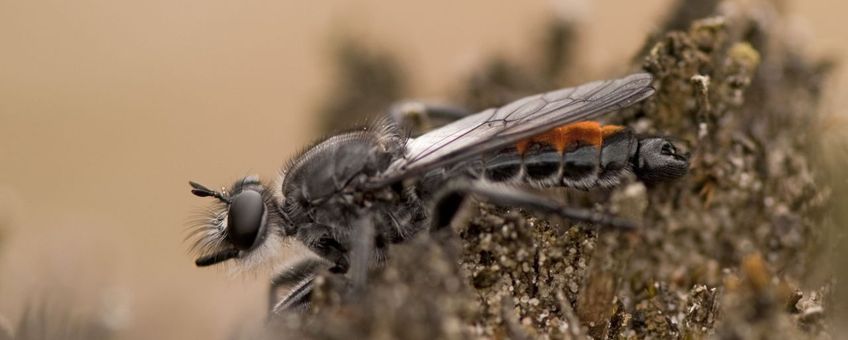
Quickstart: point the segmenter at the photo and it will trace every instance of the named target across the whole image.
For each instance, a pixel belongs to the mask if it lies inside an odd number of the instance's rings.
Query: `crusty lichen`
[[[503,335],[503,322],[500,303],[504,297],[509,297],[514,303],[513,311],[520,322],[534,338],[544,334],[560,337],[570,332],[569,328],[577,326],[569,323],[568,316],[561,313],[564,305],[572,305],[576,302],[588,265],[587,261],[595,246],[593,234],[579,228],[566,228],[535,217],[482,205],[477,214],[460,233],[463,247],[462,267],[479,295],[479,302],[483,309],[475,321],[479,335],[488,336]]]
[[[674,29],[651,38],[637,67],[656,75],[656,95],[615,117],[640,132],[676,135],[692,152],[690,176],[675,183],[650,187],[634,182],[610,192],[577,193],[557,190],[551,195],[574,204],[603,209],[639,220],[644,227],[635,233],[607,232],[502,207],[471,205],[472,216],[447,238],[422,236],[409,244],[394,246],[387,269],[375,271],[364,296],[351,304],[335,297],[316,301],[317,313],[292,317],[297,321],[274,335],[310,335],[317,338],[373,337],[380,338],[463,338],[473,336],[491,338],[769,338],[797,336],[827,337],[830,330],[827,321],[832,286],[829,280],[806,280],[821,256],[827,228],[840,220],[829,217],[829,183],[812,161],[818,136],[807,128],[816,121],[823,80],[830,64],[806,58],[786,28],[779,9],[764,1],[716,1],[684,12],[682,2],[665,27]],[[455,98],[473,108],[501,104],[522,95],[538,91],[559,79],[514,66],[522,62],[495,58],[469,80],[461,98]],[[324,284],[317,296],[332,296],[333,284]],[[540,48],[553,61],[565,56]],[[558,69],[568,70],[567,58]]]

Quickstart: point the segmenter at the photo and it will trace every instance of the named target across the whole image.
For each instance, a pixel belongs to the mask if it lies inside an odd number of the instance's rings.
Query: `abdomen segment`
[[[629,168],[630,157],[635,150],[635,139],[630,131],[622,126],[610,125],[604,126],[597,122],[576,123],[558,127],[542,134],[520,141],[513,146],[501,150],[483,159],[482,166],[482,174],[484,178],[495,182],[521,181],[542,186],[565,186],[581,188],[590,188],[596,186],[607,186],[617,184],[621,174]]]

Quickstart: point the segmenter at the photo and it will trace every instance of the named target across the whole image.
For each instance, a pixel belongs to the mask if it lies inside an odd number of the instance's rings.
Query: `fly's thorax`
[[[314,222],[315,215],[309,212],[320,206],[322,214],[333,215],[362,197],[365,183],[385,170],[392,161],[402,156],[403,141],[388,127],[364,129],[332,136],[316,144],[292,160],[285,170],[280,186],[283,209],[295,223],[303,223]]]
[[[362,222],[366,221],[373,226],[374,257],[381,258],[387,244],[403,241],[418,232],[424,218],[420,203],[412,190],[399,183],[375,186],[374,181],[395,161],[404,156],[405,140],[396,135],[390,125],[382,125],[371,128],[339,134],[323,140],[293,159],[280,175],[278,199],[280,210],[288,220],[290,228],[286,229],[286,234],[304,245],[316,255],[332,264],[330,272],[345,273],[351,264],[350,253],[357,243],[357,237],[362,237]]]
[[[482,176],[489,180],[499,182],[525,182],[539,187],[563,186],[587,189],[600,186],[606,187],[618,184],[620,177],[630,171],[630,161],[636,149],[636,141],[631,131],[621,126],[609,125],[604,126],[596,122],[581,122],[560,127],[534,137],[526,139],[484,157],[480,165]]]

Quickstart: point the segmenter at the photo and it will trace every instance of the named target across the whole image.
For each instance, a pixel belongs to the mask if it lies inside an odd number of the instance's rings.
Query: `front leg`
[[[269,294],[269,307],[270,311],[269,316],[289,311],[302,312],[308,309],[312,293],[314,280],[320,272],[329,268],[332,264],[322,259],[313,256],[309,256],[284,269],[272,279]]]
[[[308,257],[285,269],[272,279],[269,297],[270,312],[276,314],[286,311],[302,311],[308,308],[315,278],[321,270],[326,270],[335,274],[342,274],[337,276],[347,286],[345,296],[350,299],[356,299],[366,287],[368,270],[380,261],[382,249],[378,249],[378,238],[372,216],[366,213],[351,224],[349,235],[340,240],[336,239],[328,226],[314,223],[299,227],[296,238],[321,258]]]
[[[350,266],[350,260],[348,256],[349,249],[343,245],[340,241],[335,238],[329,226],[315,223],[312,223],[299,227],[295,238],[300,241],[316,254],[326,260],[333,264],[329,269],[330,272],[343,274],[347,272]]]
[[[342,278],[351,267],[348,249],[342,243],[347,241],[340,241],[335,238],[330,226],[315,223],[311,223],[299,227],[294,237],[314,253],[281,270],[277,275],[272,278],[269,290],[269,303],[270,315],[278,314],[286,312],[302,312],[308,310],[314,285],[314,281],[320,272],[325,271],[335,274],[340,274]]]

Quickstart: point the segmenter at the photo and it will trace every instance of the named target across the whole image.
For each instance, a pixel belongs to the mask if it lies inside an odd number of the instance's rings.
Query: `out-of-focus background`
[[[456,86],[456,82],[489,55],[521,56],[539,33],[543,22],[555,15],[571,16],[580,21],[578,62],[589,75],[603,76],[618,63],[624,73],[630,59],[669,9],[673,0],[627,1],[453,1],[389,2],[375,0],[306,2],[124,1],[0,1],[0,314],[15,324],[27,302],[56,298],[108,315],[108,322],[128,338],[224,338],[243,323],[260,322],[264,316],[266,280],[255,277],[231,277],[223,270],[196,268],[183,240],[188,220],[208,202],[190,196],[186,180],[193,179],[216,188],[249,173],[271,178],[288,157],[319,134],[318,108],[333,83],[332,54],[341,37],[351,37],[396,54],[409,71],[410,91],[414,97],[444,99]],[[846,62],[848,27],[843,20],[847,3],[820,0],[787,2],[793,24],[806,28],[810,53]],[[838,97],[848,85],[848,73],[843,67],[835,78],[825,110],[839,111],[848,101]]]

